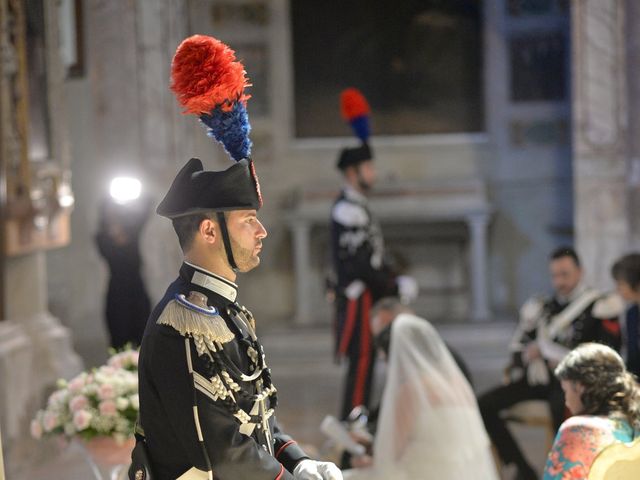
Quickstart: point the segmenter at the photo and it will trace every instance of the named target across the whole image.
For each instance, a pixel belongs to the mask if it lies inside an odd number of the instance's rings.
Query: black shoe
[[[517,472],[513,480],[538,480],[539,476],[537,474],[529,465],[519,465],[517,468]]]

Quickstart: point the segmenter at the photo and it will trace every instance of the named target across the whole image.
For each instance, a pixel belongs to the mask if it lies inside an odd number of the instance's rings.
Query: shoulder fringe
[[[156,322],[161,325],[166,325],[171,327],[178,331],[182,336],[200,336],[207,340],[223,344],[232,341],[235,337],[223,318],[216,315],[208,316],[191,309],[172,299],[167,305]]]

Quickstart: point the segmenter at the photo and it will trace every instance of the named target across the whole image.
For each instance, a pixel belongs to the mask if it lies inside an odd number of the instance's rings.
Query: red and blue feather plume
[[[234,51],[217,39],[204,35],[192,35],[180,44],[173,58],[171,69],[171,89],[175,94],[180,104],[184,108],[183,113],[197,115],[207,129],[207,134],[222,144],[229,155],[236,161],[250,157],[252,143],[249,138],[250,126],[246,106],[249,95],[245,94],[245,88],[250,86],[243,65],[236,60]]]
[[[363,143],[367,143],[370,135],[369,117],[370,113],[370,107],[364,95],[357,88],[347,88],[341,92],[340,98],[341,114],[345,121],[349,122],[355,134]]]

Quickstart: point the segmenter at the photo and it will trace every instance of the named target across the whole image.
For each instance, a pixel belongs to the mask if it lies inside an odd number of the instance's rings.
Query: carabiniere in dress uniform
[[[139,361],[140,418],[129,477],[136,480],[207,480],[342,480],[341,472],[332,463],[310,460],[297,443],[279,429],[274,412],[277,404],[276,392],[262,346],[258,340],[254,316],[237,301],[239,287],[234,283],[237,272],[247,272],[258,265],[261,243],[267,232],[256,216],[263,203],[258,180],[250,154],[249,127],[244,89],[247,85],[244,69],[227,46],[212,37],[196,35],[187,39],[179,46],[172,63],[172,88],[186,112],[197,114],[211,136],[220,142],[235,163],[225,171],[205,171],[201,160],[193,158],[181,169],[157,209],[157,213],[171,220],[184,254],[184,261],[177,277],[150,315],[142,342]]]

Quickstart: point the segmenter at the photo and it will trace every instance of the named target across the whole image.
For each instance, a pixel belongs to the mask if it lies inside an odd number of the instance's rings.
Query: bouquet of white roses
[[[132,436],[139,407],[137,366],[138,362],[138,352],[130,349],[114,352],[105,365],[88,372],[83,372],[69,381],[59,380],[57,390],[52,393],[48,399],[46,407],[38,412],[31,423],[31,433],[33,437],[40,438],[44,435],[63,435],[69,437],[78,436],[87,440],[100,436],[112,437],[119,441],[123,441]]]

